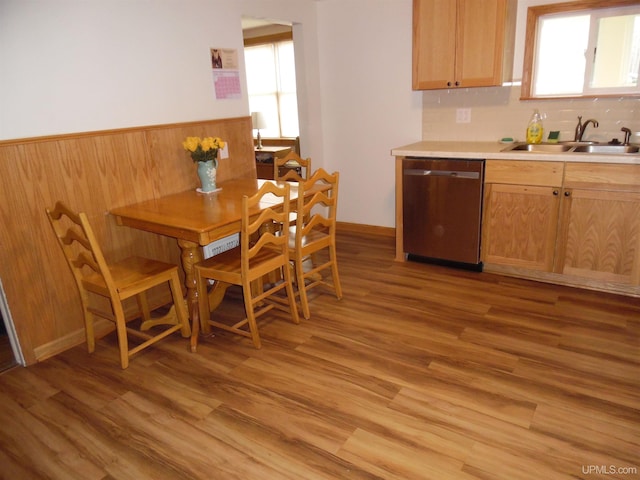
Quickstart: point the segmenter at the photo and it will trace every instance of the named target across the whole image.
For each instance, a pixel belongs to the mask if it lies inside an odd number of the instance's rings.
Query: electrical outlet
[[[228,146],[228,142],[225,142],[225,147],[219,150],[219,158],[221,159],[225,159],[229,157]]]
[[[456,110],[456,123],[470,123],[471,121],[471,109],[469,108],[460,108]]]

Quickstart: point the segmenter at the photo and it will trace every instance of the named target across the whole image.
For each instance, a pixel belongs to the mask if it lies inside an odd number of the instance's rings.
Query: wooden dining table
[[[181,250],[181,261],[185,276],[188,309],[192,323],[191,350],[195,352],[200,328],[205,335],[211,331],[208,322],[199,320],[198,303],[198,293],[192,267],[203,259],[202,247],[222,238],[241,232],[242,197],[254,195],[265,182],[284,183],[260,179],[234,179],[220,184],[219,190],[212,193],[200,193],[194,189],[112,209],[110,213],[115,216],[117,224],[175,238]],[[222,301],[228,285],[217,281],[209,295],[210,309],[214,310]],[[270,203],[268,196],[255,210],[255,215],[259,214],[260,210],[279,203],[275,196]],[[298,194],[298,183],[289,182],[292,204],[296,201]],[[305,191],[305,195],[311,195],[321,189],[317,187]]]

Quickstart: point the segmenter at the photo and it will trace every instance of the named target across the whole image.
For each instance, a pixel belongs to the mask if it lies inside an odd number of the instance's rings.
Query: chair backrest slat
[[[302,158],[295,151],[290,151],[287,155],[281,158],[274,158],[274,180],[301,182],[308,180],[310,176],[311,168],[311,158]],[[298,174],[295,169],[288,169],[284,175],[280,175],[280,167],[292,161],[297,163],[304,171],[302,175]]]
[[[252,259],[259,254],[262,249],[267,248],[278,250],[288,259],[288,237],[290,202],[290,186],[287,184],[280,186],[267,181],[253,196],[244,196],[242,202],[242,222],[240,238],[241,248],[241,259],[243,274],[249,271]],[[264,209],[253,219],[251,212],[255,210],[256,206],[262,202],[265,196],[269,196],[269,206],[260,205]],[[277,232],[264,229],[264,225],[271,225]]]
[[[80,269],[87,267],[94,271],[96,273],[100,274],[100,268],[92,256],[88,256],[86,252],[82,252],[72,260],[73,267]]]
[[[74,242],[78,242],[81,245],[87,250],[93,250],[86,236],[80,236],[76,230],[69,229],[65,235],[61,238],[62,242],[66,245],[70,245]]]
[[[104,283],[115,298],[116,288],[108,266],[85,213],[75,213],[71,209],[61,202],[57,202],[53,209],[46,209],[50,222],[65,255],[66,260],[72,271],[78,287],[81,292],[83,291],[82,279],[89,275],[96,274],[102,277]]]
[[[309,234],[312,230],[319,228],[329,229],[329,235],[335,236],[335,231],[337,210],[338,194],[339,173],[335,171],[332,175],[321,168],[312,174],[309,180],[300,184],[296,207],[298,218],[304,219],[301,225],[297,225],[296,232],[296,244],[301,245],[303,238]],[[322,187],[323,189],[309,196],[305,196],[303,192],[316,187]]]

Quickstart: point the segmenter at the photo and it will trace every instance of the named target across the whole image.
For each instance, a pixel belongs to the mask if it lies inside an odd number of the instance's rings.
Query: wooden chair
[[[303,181],[309,180],[311,172],[311,158],[301,158],[295,151],[290,151],[285,157],[279,158],[274,158],[274,179],[280,181],[304,182]],[[286,169],[286,172],[282,175],[280,175],[280,167],[291,161],[297,162],[304,170],[300,176],[294,168]],[[295,224],[297,215],[294,211],[290,215],[290,223],[291,225]]]
[[[239,246],[196,264],[194,268],[198,292],[200,321],[237,334],[251,338],[256,348],[261,348],[261,344],[256,319],[274,308],[289,312],[294,323],[300,323],[292,283],[292,276],[289,266],[289,252],[288,248],[289,236],[290,188],[288,184],[280,187],[268,181],[252,197],[244,196],[242,202],[242,216]],[[246,317],[234,324],[230,325],[211,319],[207,290],[208,279],[242,286]],[[268,285],[265,292],[262,278],[273,272],[281,272],[283,281]],[[266,223],[277,225],[278,229],[274,232],[260,228]],[[286,291],[286,298],[276,294],[282,290]],[[258,206],[263,208],[258,214]]]
[[[333,289],[337,298],[342,298],[342,291],[339,277],[336,252],[336,216],[338,200],[338,194],[339,172],[329,174],[320,167],[311,177],[308,181],[299,184],[296,211],[299,219],[303,219],[290,228],[290,257],[294,264],[296,285],[302,308],[304,317],[310,319],[310,311],[307,292],[312,288],[322,284],[328,286]],[[304,191],[316,185],[324,185],[324,189],[305,199]],[[331,269],[332,282],[322,278],[321,271]]]
[[[187,313],[176,265],[140,257],[131,257],[119,262],[111,264],[107,263],[99,246],[85,213],[76,213],[59,201],[53,209],[46,209],[51,224],[73,274],[80,294],[85,324],[86,341],[89,353],[95,350],[95,340],[93,320],[95,316],[108,319],[115,323],[120,354],[120,362],[123,369],[128,367],[131,356],[174,332],[180,330],[183,337],[189,337],[190,329]],[[145,291],[168,282],[173,299],[173,306],[163,317],[152,318]],[[127,327],[123,301],[131,297],[136,297],[142,322],[139,330]],[[110,307],[105,310],[92,305],[92,294],[108,299]],[[143,343],[129,349],[127,332],[143,339]],[[160,332],[153,335],[145,331],[160,325],[170,325]]]
[[[282,181],[301,182],[309,179],[311,168],[311,158],[302,159],[295,151],[291,150],[283,158],[274,157],[274,171],[273,178],[277,181]],[[280,175],[281,167],[291,161],[293,161],[300,165],[300,169],[304,169],[300,176],[295,168],[286,168],[284,174]],[[273,232],[276,231],[279,227],[270,223],[265,223],[261,229]],[[297,219],[297,213],[291,212],[289,216],[290,225],[294,225]],[[275,272],[268,276],[269,282],[274,282],[281,277]]]
[[[274,180],[289,181],[299,182],[309,180],[311,169],[311,158],[302,158],[295,151],[290,151],[287,155],[281,158],[275,157],[274,160]],[[289,162],[295,162],[301,166],[304,170],[300,176],[294,168],[286,169],[286,171],[282,176],[280,173],[280,168]]]

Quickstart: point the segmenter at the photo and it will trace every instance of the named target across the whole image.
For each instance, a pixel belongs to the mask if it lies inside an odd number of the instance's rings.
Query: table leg
[[[181,249],[181,256],[182,264],[185,275],[185,283],[187,291],[187,304],[189,313],[192,323],[192,330],[190,342],[190,347],[192,352],[196,352],[198,338],[200,327],[200,323],[198,307],[198,294],[196,286],[196,280],[193,273],[193,266],[202,260],[202,253],[198,244],[194,242],[179,239],[178,244]]]
[[[193,271],[193,266],[203,259],[201,248],[197,243],[184,240],[178,240],[178,244],[181,249],[181,256],[182,264],[185,275],[185,283],[187,291],[187,304],[189,313],[192,323],[192,331],[190,341],[190,347],[192,352],[196,352],[199,333],[209,334],[211,330],[208,321],[199,318],[198,296],[196,280]],[[215,310],[221,303],[226,291],[230,284],[223,282],[217,281],[209,292],[208,297],[210,311]]]

